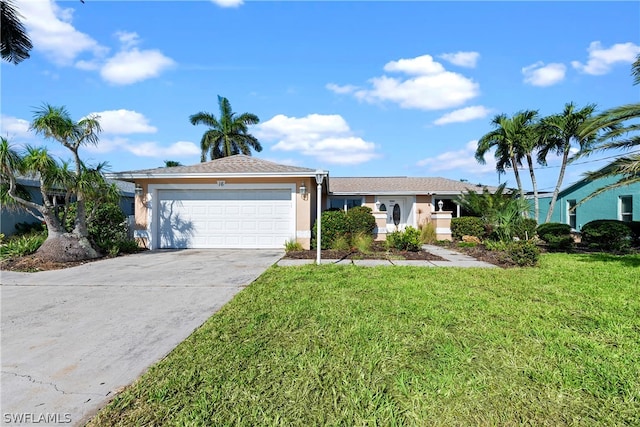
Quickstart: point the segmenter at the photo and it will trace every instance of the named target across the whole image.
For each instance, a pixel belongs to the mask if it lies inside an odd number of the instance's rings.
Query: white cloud
[[[546,65],[541,61],[537,62],[521,69],[524,76],[524,82],[536,86],[544,87],[553,85],[563,80],[566,72],[566,66],[561,63],[551,63]]]
[[[111,110],[91,113],[99,116],[99,120],[104,134],[115,134],[120,135],[136,133],[155,133],[158,129],[155,127],[150,125],[147,118],[142,114],[134,111],[123,109]]]
[[[163,71],[175,64],[173,60],[165,56],[158,50],[139,50],[135,47],[130,50],[125,50],[108,59],[100,71],[101,77],[111,83],[119,85],[126,85],[145,80],[149,78],[156,77]]]
[[[0,115],[0,134],[5,137],[12,143],[15,139],[20,139],[31,138],[32,136],[29,130],[30,124],[27,120],[21,119],[15,117],[4,115]]]
[[[462,172],[476,174],[486,174],[495,172],[495,160],[493,156],[493,151],[488,152],[485,156],[486,164],[482,165],[474,157],[477,146],[477,140],[472,140],[467,143],[463,149],[445,152],[434,157],[426,158],[417,162],[417,166],[428,168],[430,172],[438,172],[454,170],[458,170]]]
[[[105,80],[113,84],[120,85],[126,85],[131,84],[151,78],[156,77],[163,71],[175,65],[175,63],[171,58],[167,57],[158,50],[140,50],[137,46],[140,42],[138,34],[133,32],[128,32],[121,31],[114,33],[121,44],[121,50],[115,55],[108,59],[101,68],[100,73]]]
[[[458,66],[471,68],[475,67],[480,56],[479,52],[457,52],[455,53],[446,53],[439,56],[440,58],[444,59],[453,64]]]
[[[76,58],[83,53],[89,53],[95,56],[104,56],[109,49],[101,45],[90,36],[75,29],[71,23],[74,9],[62,9],[55,2],[48,0],[23,0],[16,3],[17,9],[24,18],[23,22],[34,45],[34,49],[43,52],[50,60],[59,65],[71,65]]]
[[[119,31],[114,33],[122,48],[114,55],[108,58],[109,48],[100,44],[90,36],[76,29],[72,24],[74,10],[70,8],[62,9],[53,0],[24,0],[17,3],[17,8],[24,17],[24,22],[36,50],[40,51],[55,64],[61,66],[72,66],[85,71],[99,71],[103,79],[111,83],[123,85],[135,83],[156,76],[176,63],[156,49],[152,50],[140,50],[137,46],[140,42],[138,34],[133,32]]]
[[[355,92],[358,88],[357,86],[351,85],[340,85],[332,83],[328,83],[325,87],[333,92],[337,94],[346,94]]]
[[[339,115],[329,115],[311,114],[301,118],[278,115],[269,120],[258,125],[255,135],[260,139],[265,140],[277,141],[272,149],[277,151],[296,152],[306,156],[314,157],[324,162],[332,164],[357,164],[366,162],[377,157],[375,144],[354,135],[346,121]]]
[[[450,123],[465,122],[486,117],[491,111],[491,110],[483,106],[470,106],[450,112],[446,114],[434,121],[434,124],[439,125],[449,124]]]
[[[392,77],[385,75],[370,79],[371,89],[358,89],[352,85],[340,86],[329,84],[327,88],[337,93],[352,93],[357,99],[371,103],[390,101],[396,103],[403,108],[411,109],[434,110],[457,107],[479,95],[479,85],[472,80],[458,73],[448,71],[428,54],[414,58],[388,62],[384,67],[385,72],[395,72],[407,74],[411,77]]]
[[[576,61],[571,62],[572,66],[581,72],[592,75],[602,75],[608,73],[614,64],[619,63],[624,63],[631,64],[640,52],[640,46],[631,42],[615,44],[609,48],[603,48],[600,41],[593,41],[588,48],[589,56],[586,64]]]
[[[221,7],[228,8],[234,7],[238,7],[243,4],[243,0],[211,0],[213,3]]]
[[[201,151],[199,146],[192,142],[186,141],[179,141],[167,146],[154,141],[136,142],[123,137],[114,137],[112,138],[101,138],[100,143],[94,146],[85,146],[86,150],[96,153],[106,153],[116,151],[122,151],[130,153],[140,157],[151,157],[155,158],[172,157],[176,158],[198,156],[199,158]]]

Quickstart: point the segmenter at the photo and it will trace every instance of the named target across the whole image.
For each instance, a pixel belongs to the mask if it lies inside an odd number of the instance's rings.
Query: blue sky
[[[206,127],[190,125],[188,116],[202,110],[218,115],[217,94],[228,98],[235,112],[254,112],[262,121],[250,131],[261,140],[263,151],[253,155],[276,162],[329,170],[331,176],[439,176],[493,185],[499,182],[490,153],[484,166],[473,160],[476,140],[491,130],[490,119],[496,114],[536,108],[542,116],[560,112],[565,103],[596,104],[600,110],[640,100],[640,86],[633,86],[629,66],[640,50],[640,2],[394,2],[148,1],[79,1],[15,0],[34,45],[31,57],[18,65],[1,63],[2,133],[17,145],[47,145],[56,156],[69,158],[61,148],[26,131],[35,109],[44,103],[66,107],[76,120],[92,112],[100,115],[104,131],[98,146],[85,148],[82,155],[91,163],[107,161],[114,172],[163,166],[166,159],[192,165],[200,161],[199,141]],[[568,168],[564,186],[576,181],[583,172],[605,166],[608,153],[585,159]],[[552,190],[558,175],[558,159],[550,159],[549,167],[537,170],[541,190]],[[513,173],[509,172],[500,179],[515,187]],[[524,184],[531,188],[526,174]]]

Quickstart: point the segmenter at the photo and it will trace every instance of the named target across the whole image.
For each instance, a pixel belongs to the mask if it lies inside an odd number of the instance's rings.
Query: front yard
[[[89,425],[436,425],[640,425],[640,255],[614,256],[602,254],[542,254],[540,268],[484,269],[331,266],[273,267],[213,317],[96,416]]]

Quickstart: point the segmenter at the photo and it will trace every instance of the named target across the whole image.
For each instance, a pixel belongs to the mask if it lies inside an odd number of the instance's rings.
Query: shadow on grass
[[[620,264],[620,265],[630,267],[640,267],[640,254],[628,255],[617,255],[606,253],[598,252],[600,253],[580,254],[578,255],[581,262],[608,262]]]

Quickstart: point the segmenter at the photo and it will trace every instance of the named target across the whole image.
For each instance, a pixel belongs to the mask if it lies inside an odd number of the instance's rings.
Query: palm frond
[[[17,65],[17,64],[30,57],[29,51],[33,48],[33,46],[25,28],[21,21],[22,16],[17,10],[10,0],[1,0],[0,5],[1,23],[0,21],[1,41],[1,51],[3,60]]]

